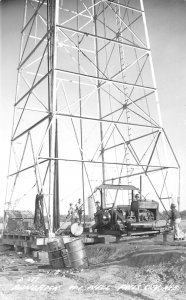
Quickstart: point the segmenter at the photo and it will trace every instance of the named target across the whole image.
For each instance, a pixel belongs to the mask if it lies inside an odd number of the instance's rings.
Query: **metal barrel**
[[[71,267],[75,268],[82,267],[88,267],[88,260],[85,249],[84,244],[82,240],[83,239],[76,239],[70,242],[66,243],[66,248],[68,252],[69,261],[71,266]]]
[[[48,254],[49,262],[50,264],[53,269],[58,269],[65,268],[65,264],[62,254],[61,249],[57,249],[59,250],[49,251],[48,250]]]
[[[61,249],[61,255],[63,259],[65,267],[70,267],[71,266],[70,263],[67,250],[65,249]]]
[[[80,236],[83,232],[83,226],[81,224],[75,223],[71,225],[71,233],[74,234],[72,235],[77,237]]]
[[[58,250],[58,242],[55,240],[47,243],[48,251],[53,251]]]
[[[63,238],[59,236],[60,237],[56,237],[56,240],[58,245],[58,249],[64,249],[65,247],[64,243]]]
[[[64,267],[64,263],[62,258],[61,256],[61,252],[58,248],[58,242],[55,240],[48,242],[47,245],[48,255],[50,266],[54,269],[59,269]]]
[[[49,259],[50,260],[61,257],[62,256],[61,253],[61,248],[60,250],[48,251],[48,255]]]
[[[53,269],[61,269],[66,267],[70,267],[67,250],[65,249],[65,245],[63,240],[62,237],[60,237],[55,240],[55,241],[48,243],[48,256],[50,264]],[[50,250],[53,249],[55,250]]]
[[[64,262],[63,257],[59,257],[57,258],[48,260],[50,261],[51,268],[52,267],[54,269],[60,269],[65,268],[65,266]]]

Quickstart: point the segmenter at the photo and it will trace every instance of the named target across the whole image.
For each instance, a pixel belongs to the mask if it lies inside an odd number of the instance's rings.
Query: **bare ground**
[[[186,242],[172,242],[172,234],[165,245],[162,241],[162,236],[157,238],[149,239],[128,239],[115,243],[100,244],[86,247],[86,250],[89,261],[89,268],[81,270],[66,269],[60,270],[53,270],[45,263],[41,261],[29,261],[27,257],[20,258],[19,255],[4,246],[0,246],[0,299],[4,300],[40,299],[44,300],[56,299],[74,300],[83,299],[99,299],[104,300],[108,299],[143,300],[161,299],[168,300],[185,299],[186,295]]]

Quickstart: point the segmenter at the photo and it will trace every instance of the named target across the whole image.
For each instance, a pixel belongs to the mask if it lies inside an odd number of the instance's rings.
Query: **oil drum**
[[[60,256],[60,257],[48,260],[50,261],[51,268],[52,267],[54,269],[60,269],[65,268],[65,266],[64,261],[62,256]]]
[[[58,245],[58,249],[64,249],[65,247],[64,243],[63,238],[59,236],[60,237],[56,237],[56,240]]]
[[[83,226],[81,224],[75,223],[71,225],[71,233],[74,234],[72,235],[77,237],[80,236],[83,232]]]
[[[72,268],[84,267],[84,268],[88,267],[88,259],[86,253],[84,244],[82,240],[83,239],[75,239],[67,243],[66,244],[66,248],[68,252],[69,261]]]
[[[53,251],[58,250],[58,242],[55,240],[52,241],[47,243],[48,252],[49,251]]]
[[[53,269],[61,269],[65,267],[64,259],[63,259],[61,251],[61,247],[65,248],[63,241],[61,239],[57,239],[47,243],[48,251],[48,256],[50,264]]]
[[[60,250],[61,252],[61,256],[62,256],[65,267],[67,267],[67,268],[71,266],[70,263],[67,250],[66,249],[62,249]]]
[[[51,251],[48,251],[48,254],[49,260],[61,257],[61,249],[57,250]]]

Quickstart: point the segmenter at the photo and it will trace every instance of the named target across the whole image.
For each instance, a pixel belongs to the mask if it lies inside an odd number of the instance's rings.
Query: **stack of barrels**
[[[84,244],[82,240],[83,239],[77,238],[79,239],[73,239],[64,244],[63,238],[62,237],[48,243],[48,255],[50,264],[52,268],[57,269],[55,268],[60,269],[68,267],[77,268],[81,267],[84,268],[88,267],[88,259],[86,253]]]
[[[66,267],[70,267],[69,262],[67,251],[64,244],[62,237],[61,239],[57,239],[52,241],[47,244],[48,248],[48,255],[50,264],[53,269],[61,269]]]

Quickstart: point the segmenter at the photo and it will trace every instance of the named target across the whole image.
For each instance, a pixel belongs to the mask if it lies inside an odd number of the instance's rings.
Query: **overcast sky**
[[[183,0],[144,0],[145,8],[155,71],[160,101],[163,124],[181,166],[181,209],[186,209],[186,186],[185,182],[186,174],[186,140],[185,136],[186,128],[186,2]],[[23,6],[24,0],[5,0],[0,3],[0,82],[0,138],[1,142],[0,153],[0,182],[1,208],[3,207],[5,195],[6,181],[8,166],[9,151],[12,121],[13,117],[13,106],[15,94],[18,59],[19,58],[20,34],[23,17]],[[0,213],[2,214],[2,208]]]

